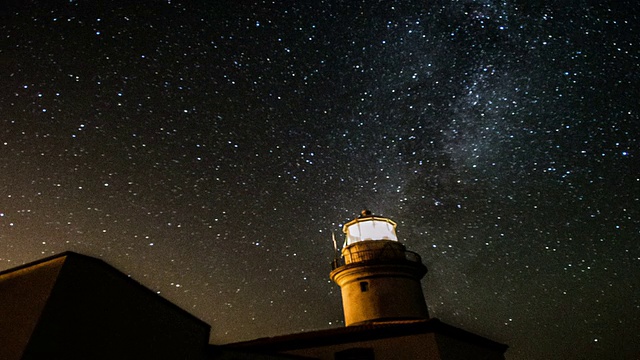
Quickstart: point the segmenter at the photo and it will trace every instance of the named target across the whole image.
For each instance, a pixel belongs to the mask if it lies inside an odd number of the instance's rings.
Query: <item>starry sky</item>
[[[420,254],[430,270],[422,283],[431,315],[453,325],[510,345],[506,359],[637,359],[640,354],[640,175],[638,140],[640,125],[640,14],[635,1],[559,1],[546,4],[512,0],[356,1],[160,1],[4,0],[0,14],[0,270],[68,250],[99,257],[213,326],[211,343],[225,343],[273,335],[343,326],[339,288],[328,279],[333,251],[330,237],[364,208],[397,221],[399,239]]]

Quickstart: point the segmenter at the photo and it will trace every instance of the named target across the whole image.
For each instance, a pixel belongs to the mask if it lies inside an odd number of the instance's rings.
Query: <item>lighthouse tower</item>
[[[429,316],[420,281],[427,271],[418,254],[407,250],[397,239],[395,222],[387,218],[372,215],[370,211],[364,210],[359,217],[344,225],[343,231],[346,235],[345,244],[341,251],[341,259],[336,256],[330,278],[341,287],[344,316],[346,326],[397,320],[420,319],[428,319]]]

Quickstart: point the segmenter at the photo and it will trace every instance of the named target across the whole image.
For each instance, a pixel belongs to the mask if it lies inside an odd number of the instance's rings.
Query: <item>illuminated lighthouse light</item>
[[[387,240],[398,241],[395,229],[396,229],[396,223],[387,218],[373,216],[369,213],[363,214],[364,215],[344,225],[343,231],[346,233],[346,246],[350,245],[357,242],[369,240]]]

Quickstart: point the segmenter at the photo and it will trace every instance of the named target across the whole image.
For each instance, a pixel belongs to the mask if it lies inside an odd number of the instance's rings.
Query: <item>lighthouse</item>
[[[373,215],[369,210],[363,210],[360,216],[344,225],[343,232],[347,235],[340,255],[334,260],[330,277],[341,289],[345,326],[358,325],[391,321],[417,319],[428,319],[429,316],[420,281],[428,271],[418,254],[407,250],[403,244],[399,242],[396,233],[396,223],[390,219]]]

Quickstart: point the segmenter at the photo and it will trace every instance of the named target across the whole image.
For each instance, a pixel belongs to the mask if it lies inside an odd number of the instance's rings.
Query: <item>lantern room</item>
[[[345,247],[361,241],[376,240],[385,240],[398,241],[396,233],[396,228],[397,224],[393,221],[387,218],[375,216],[368,210],[363,210],[359,217],[345,224],[342,231],[346,234],[346,240]]]

